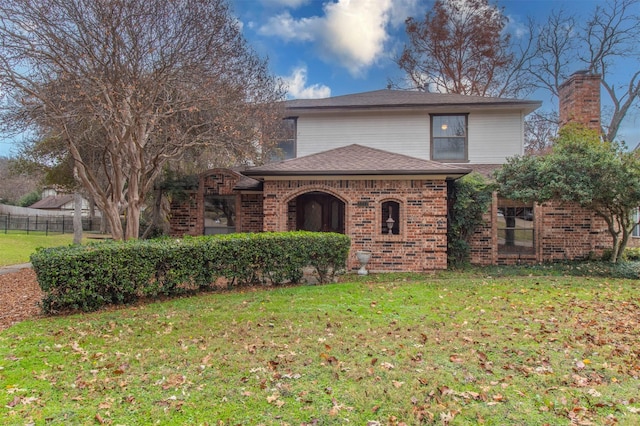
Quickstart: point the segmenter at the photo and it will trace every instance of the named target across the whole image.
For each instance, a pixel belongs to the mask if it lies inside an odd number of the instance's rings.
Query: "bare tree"
[[[269,106],[282,98],[281,84],[268,74],[266,63],[249,48],[225,0],[109,0],[5,0],[0,5],[0,83],[5,94],[1,115],[4,125],[35,127],[43,137],[62,140],[76,168],[78,177],[87,192],[106,216],[115,239],[138,238],[140,212],[147,194],[165,163],[180,156],[188,149],[199,147],[222,151],[237,159],[258,157],[260,145],[271,143],[258,124],[276,119],[279,111]],[[121,225],[121,212],[126,217],[126,228]]]
[[[536,155],[548,153],[557,135],[559,124],[559,119],[557,113],[553,112],[548,112],[536,111],[525,118],[525,153]]]
[[[579,22],[571,15],[561,10],[552,12],[545,23],[539,30],[537,46],[537,53],[531,63],[530,70],[536,85],[547,90],[557,97],[559,87],[574,71],[585,70],[601,76],[601,84],[613,106],[611,114],[603,114],[603,125],[606,138],[611,141],[615,139],[623,120],[631,108],[636,105],[640,94],[640,44],[640,25],[640,0],[610,0],[604,4],[596,6],[587,19]],[[604,117],[607,116],[607,124]]]
[[[42,184],[43,175],[40,171],[31,172],[27,172],[15,167],[16,159],[4,157],[0,156],[0,204],[9,204],[14,205],[24,196],[40,189]]]
[[[437,0],[432,9],[428,11],[422,21],[411,18],[406,19],[406,32],[409,38],[409,43],[396,61],[415,87],[422,90],[470,95],[503,97],[516,95],[528,87],[528,82],[523,72],[523,67],[532,51],[532,39],[518,41],[517,46],[512,43],[511,35],[505,31],[508,20],[501,9],[485,0]]]

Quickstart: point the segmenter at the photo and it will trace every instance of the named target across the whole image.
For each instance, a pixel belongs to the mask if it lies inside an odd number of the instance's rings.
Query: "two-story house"
[[[512,156],[524,153],[524,117],[541,105],[536,101],[391,90],[377,91],[320,99],[287,101],[284,127],[289,132],[280,145],[285,160],[241,171],[213,170],[201,175],[199,190],[187,204],[173,207],[172,233],[197,235],[231,231],[245,232],[304,230],[341,232],[351,236],[353,254],[358,250],[371,250],[372,256],[369,266],[373,271],[432,271],[446,268],[448,195],[451,182],[475,170],[488,175]],[[545,219],[543,206],[523,205],[496,197],[486,216],[486,226],[478,231],[473,245],[473,262],[482,264],[545,260],[545,253],[568,255],[556,247],[544,248],[538,243],[545,240],[539,228]],[[570,257],[584,256],[584,246],[577,251],[570,251]],[[349,261],[349,268],[354,270],[358,266],[354,254]],[[584,227],[586,222],[581,219],[579,226]]]

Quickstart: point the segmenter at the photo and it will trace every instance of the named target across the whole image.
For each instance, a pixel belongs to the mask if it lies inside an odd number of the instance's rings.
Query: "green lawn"
[[[486,272],[434,276],[397,275],[349,276],[345,282],[329,285],[235,290],[94,313],[43,319],[19,324],[0,333],[0,417],[6,425],[118,424],[323,425],[477,424],[498,425],[640,424],[640,309],[638,281],[603,278],[524,276],[504,277]]]
[[[0,266],[4,266],[29,262],[30,255],[39,247],[52,247],[70,245],[73,241],[73,234],[57,234],[51,233],[47,235],[43,232],[31,232],[28,234],[24,231],[10,231],[6,234],[0,232]]]

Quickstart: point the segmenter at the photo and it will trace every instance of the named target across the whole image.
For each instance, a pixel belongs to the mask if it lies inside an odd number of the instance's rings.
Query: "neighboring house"
[[[323,99],[286,101],[285,137],[279,146],[286,160],[240,171],[217,169],[202,174],[198,191],[191,194],[189,200],[172,206],[172,235],[198,235],[214,233],[304,230],[342,232],[352,237],[352,251],[348,266],[352,271],[359,266],[355,258],[355,250],[372,250],[369,266],[372,271],[432,271],[446,268],[448,195],[452,181],[474,170],[489,175],[510,157],[524,153],[524,117],[541,105],[533,101],[405,91],[380,90]],[[482,264],[508,263],[582,257],[601,249],[600,239],[601,227],[593,215],[565,206],[533,206],[501,199],[496,195],[486,218],[486,225],[475,234],[472,249],[472,262]],[[580,241],[575,243],[566,235],[575,231]]]
[[[68,211],[71,215],[75,209],[74,195],[66,192],[62,192],[54,188],[45,188],[42,193],[42,198],[28,208],[50,211],[58,211],[63,212]],[[83,215],[87,215],[89,212],[89,202],[83,198],[82,201],[82,209]]]

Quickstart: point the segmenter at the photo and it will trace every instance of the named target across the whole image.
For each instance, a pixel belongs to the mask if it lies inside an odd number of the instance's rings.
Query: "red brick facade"
[[[551,202],[535,205],[532,224],[534,229],[533,254],[506,254],[500,253],[498,241],[498,228],[497,223],[498,199],[495,195],[489,212],[484,215],[485,225],[476,230],[471,242],[471,263],[481,265],[531,263],[571,260],[580,260],[589,258],[593,256],[600,257],[606,249],[611,247],[611,238],[604,220],[598,217],[593,213],[574,204]]]
[[[242,177],[239,173],[226,169],[213,169],[200,175],[198,191],[185,191],[184,197],[179,197],[171,202],[170,235],[176,237],[187,235],[195,236],[204,234],[204,196],[211,195],[235,196],[236,226],[236,232],[262,232],[262,194],[248,191],[238,191],[234,189]]]
[[[286,231],[295,229],[295,197],[314,191],[331,194],[344,203],[345,232],[352,240],[352,248],[347,267],[353,271],[359,267],[354,254],[359,250],[369,250],[373,253],[367,268],[373,271],[429,271],[445,269],[447,265],[446,248],[446,182],[442,180],[429,181],[423,180],[380,180],[273,180],[264,182],[264,231]],[[389,235],[383,231],[383,221],[381,205],[385,201],[394,201],[400,204],[400,234]]]
[[[560,102],[559,111],[560,127],[571,122],[583,124],[589,128],[599,131],[601,130],[600,117],[601,117],[600,102],[600,75],[583,72],[578,72],[573,75],[559,87],[559,98]]]
[[[446,214],[447,186],[445,180],[347,180],[265,180],[263,193],[244,193],[232,190],[240,177],[234,172],[218,169],[201,176],[199,191],[188,193],[188,199],[172,203],[171,236],[203,235],[204,195],[237,195],[236,232],[287,231],[296,230],[296,198],[307,193],[318,192],[332,195],[344,204],[344,232],[351,237],[352,247],[347,266],[351,270],[357,270],[360,266],[355,256],[357,250],[369,250],[373,253],[367,268],[372,271],[412,271],[421,272],[447,269],[447,221]],[[385,201],[395,201],[400,207],[400,226],[398,235],[390,235],[384,231],[381,205]]]

